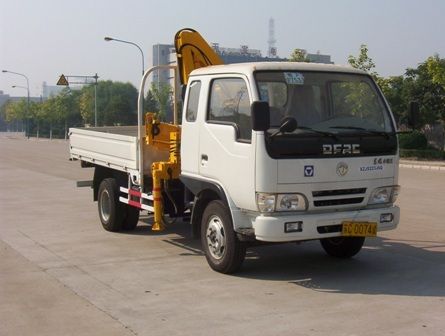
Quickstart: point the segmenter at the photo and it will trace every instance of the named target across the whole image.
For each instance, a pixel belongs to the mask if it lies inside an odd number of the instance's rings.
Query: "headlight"
[[[301,211],[306,210],[306,201],[303,195],[299,194],[279,194],[277,198],[276,210],[279,211]]]
[[[393,185],[393,190],[391,198],[391,202],[394,203],[396,201],[399,194],[400,190],[401,187],[398,185],[394,186]]]
[[[307,207],[307,203],[305,197],[301,194],[275,194],[257,193],[257,202],[258,208],[260,212],[288,211],[304,211]]]
[[[272,194],[257,193],[257,204],[260,212],[273,212],[275,209],[275,205],[276,195]]]
[[[400,188],[400,186],[396,185],[398,186],[391,186],[376,188],[371,194],[369,199],[368,204],[378,204],[393,203],[396,201]]]

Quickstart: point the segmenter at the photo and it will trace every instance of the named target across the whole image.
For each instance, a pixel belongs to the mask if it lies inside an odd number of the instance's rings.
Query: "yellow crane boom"
[[[175,36],[175,46],[181,86],[187,84],[189,74],[195,69],[211,65],[219,65],[224,64],[221,58],[198,32],[190,28],[184,28],[177,32]]]

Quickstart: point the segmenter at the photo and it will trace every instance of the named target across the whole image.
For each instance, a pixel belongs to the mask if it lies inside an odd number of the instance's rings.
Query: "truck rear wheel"
[[[365,239],[364,237],[334,237],[330,238],[321,239],[320,243],[327,254],[334,257],[343,258],[348,258],[352,257],[358,253],[361,249],[364,243]]]
[[[244,244],[239,241],[234,231],[229,210],[222,201],[216,200],[209,203],[206,208],[202,217],[201,236],[202,247],[205,253],[208,263],[213,270],[223,273],[228,274],[236,272],[240,267],[245,258],[246,248]]]
[[[124,205],[126,208],[126,214],[122,227],[122,229],[127,231],[131,231],[135,229],[137,225],[139,220],[140,210],[137,208],[133,207],[129,205]]]
[[[116,180],[113,178],[105,178],[100,184],[98,191],[98,206],[99,216],[102,224],[105,230],[109,231],[114,232],[120,231],[122,229],[125,213],[125,209],[123,204],[119,202],[118,186]]]

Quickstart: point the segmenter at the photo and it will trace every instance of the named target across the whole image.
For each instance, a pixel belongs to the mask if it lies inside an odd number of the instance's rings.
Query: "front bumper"
[[[306,240],[319,239],[331,237],[341,236],[341,230],[338,229],[343,221],[378,222],[378,231],[382,231],[395,229],[399,223],[400,215],[400,209],[396,205],[391,207],[383,208],[360,210],[336,212],[312,214],[289,214],[276,216],[272,215],[260,215],[252,218],[252,226],[257,240],[269,242],[284,242]],[[285,224],[291,222],[301,222],[301,231],[285,233]],[[389,222],[379,222],[382,214],[392,214],[393,220]]]

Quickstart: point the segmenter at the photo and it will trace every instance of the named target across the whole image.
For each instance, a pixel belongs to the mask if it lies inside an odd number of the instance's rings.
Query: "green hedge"
[[[424,134],[418,131],[413,131],[413,132],[401,134],[398,135],[400,148],[407,149],[427,149],[428,143],[426,138]]]
[[[405,158],[413,158],[435,160],[445,160],[445,152],[443,151],[436,150],[432,149],[425,150],[411,149],[400,149],[400,157]]]

